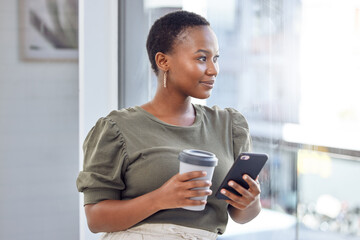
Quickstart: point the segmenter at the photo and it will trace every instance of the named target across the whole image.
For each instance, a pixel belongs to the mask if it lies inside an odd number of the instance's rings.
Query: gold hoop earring
[[[163,87],[166,88],[167,78],[167,72],[164,72],[163,83]]]

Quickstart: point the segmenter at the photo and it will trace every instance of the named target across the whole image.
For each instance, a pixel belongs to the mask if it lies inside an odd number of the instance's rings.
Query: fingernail
[[[221,191],[222,194],[225,194],[226,192],[223,188]]]
[[[230,181],[229,184],[229,186],[234,186],[234,182]]]

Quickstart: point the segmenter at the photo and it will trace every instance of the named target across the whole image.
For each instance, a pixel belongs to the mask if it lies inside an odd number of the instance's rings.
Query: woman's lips
[[[209,88],[213,88],[215,80],[214,82],[214,80],[211,80],[207,81],[200,81],[200,83]]]

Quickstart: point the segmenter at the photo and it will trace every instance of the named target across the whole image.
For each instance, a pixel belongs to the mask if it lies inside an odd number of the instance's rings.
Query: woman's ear
[[[157,67],[161,70],[165,72],[168,71],[169,66],[169,62],[168,55],[165,54],[161,52],[157,52],[155,56],[155,61],[157,65]]]

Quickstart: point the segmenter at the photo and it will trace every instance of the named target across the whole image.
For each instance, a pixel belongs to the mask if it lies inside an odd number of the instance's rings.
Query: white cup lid
[[[218,161],[218,160],[214,154],[210,152],[201,150],[193,149],[186,149],[181,152],[180,153],[178,159],[182,162],[190,164],[198,165],[203,166],[216,166]]]

